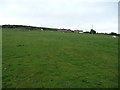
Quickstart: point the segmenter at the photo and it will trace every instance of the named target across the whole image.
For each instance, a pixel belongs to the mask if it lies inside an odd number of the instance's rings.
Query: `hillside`
[[[31,31],[25,30],[14,30],[9,30],[9,28],[3,28],[3,41],[2,39],[3,45],[2,49],[3,51],[2,59],[3,69],[2,67],[3,75],[3,88],[117,88],[118,86],[118,38],[112,38],[112,37],[108,35],[94,34],[96,35],[88,34],[79,34],[71,33],[55,32],[51,32],[35,30]]]

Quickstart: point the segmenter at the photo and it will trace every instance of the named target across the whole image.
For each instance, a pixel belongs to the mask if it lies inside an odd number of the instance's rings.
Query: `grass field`
[[[2,62],[3,66],[2,71],[3,69],[3,88],[114,88],[118,87],[118,38],[112,38],[112,36],[108,35],[102,35],[98,34],[94,35],[88,34],[66,33],[59,32],[41,31],[22,31],[3,29],[2,33],[3,37],[3,42],[2,40],[3,46],[3,58]]]

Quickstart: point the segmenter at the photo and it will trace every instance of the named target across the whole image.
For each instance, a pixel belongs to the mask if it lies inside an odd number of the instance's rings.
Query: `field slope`
[[[3,58],[2,62],[3,66],[2,71],[3,69],[3,88],[114,88],[118,87],[118,38],[112,38],[111,36],[107,35],[96,35],[86,34],[64,33],[60,32],[40,31],[26,31],[24,30],[22,31],[3,29],[3,54]]]

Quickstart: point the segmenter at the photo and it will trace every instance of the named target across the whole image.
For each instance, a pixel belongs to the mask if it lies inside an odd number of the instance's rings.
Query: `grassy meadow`
[[[114,38],[113,39],[111,35],[106,35],[94,34],[96,35],[88,34],[66,33],[61,32],[41,31],[12,30],[7,29],[3,28],[2,33],[2,79],[2,87],[5,88],[117,88],[118,86],[118,38]]]

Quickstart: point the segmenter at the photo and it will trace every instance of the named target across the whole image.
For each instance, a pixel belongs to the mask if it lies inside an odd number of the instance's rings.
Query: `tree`
[[[110,35],[117,35],[117,33],[111,32]]]
[[[96,34],[96,31],[92,29],[91,28],[90,34]]]

